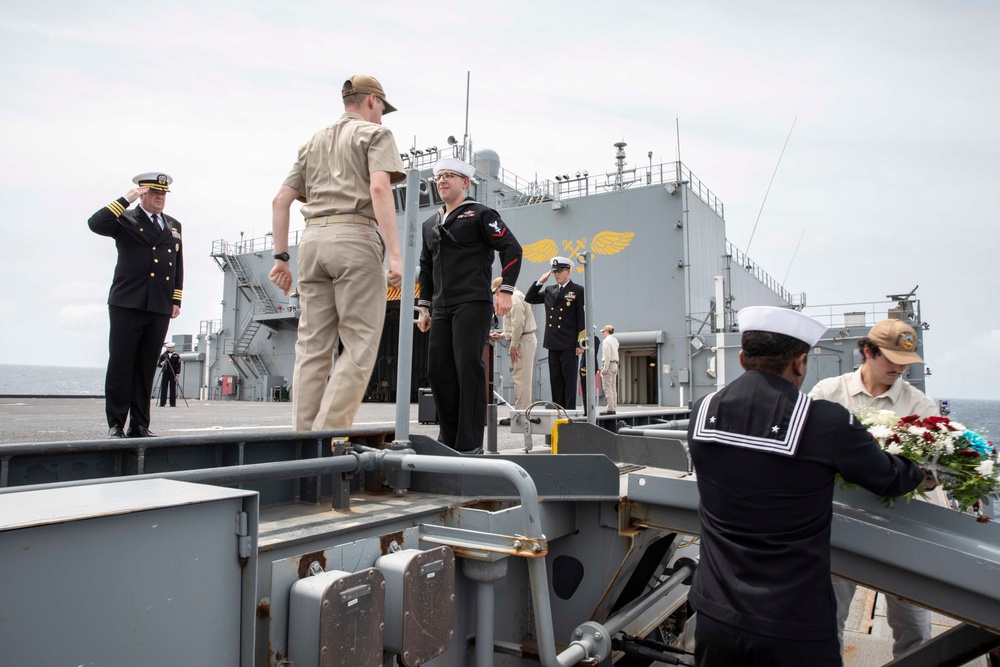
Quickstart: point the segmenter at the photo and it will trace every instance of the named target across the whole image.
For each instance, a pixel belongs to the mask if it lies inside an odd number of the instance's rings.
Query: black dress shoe
[[[501,426],[510,426],[511,422],[510,418],[505,418],[498,421],[498,425]]]
[[[615,415],[617,411],[611,410],[606,410],[608,411],[604,411],[600,412],[600,415]]]
[[[114,425],[110,427],[107,438],[109,439],[116,438],[122,438],[126,437],[121,426],[117,425]]]
[[[136,427],[130,427],[127,432],[127,437],[131,438],[152,437],[156,437],[147,427],[143,426],[138,426]]]

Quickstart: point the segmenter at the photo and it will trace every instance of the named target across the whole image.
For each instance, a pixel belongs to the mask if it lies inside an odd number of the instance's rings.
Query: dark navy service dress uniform
[[[882,451],[864,426],[839,404],[807,397],[790,382],[776,375],[750,370],[723,389],[695,403],[688,431],[689,445],[700,495],[701,552],[689,599],[699,616],[696,628],[696,664],[702,667],[758,666],[763,667],[840,667],[841,661],[836,628],[836,603],[830,579],[830,534],[835,474],[878,495],[895,496],[914,490],[924,477],[914,462]]]
[[[440,211],[422,224],[423,245],[420,257],[419,290],[418,305],[431,308],[431,323],[428,356],[428,377],[438,414],[441,442],[459,451],[472,451],[482,446],[485,424],[487,392],[483,351],[487,341],[493,313],[492,269],[496,255],[499,254],[504,289],[512,291],[520,271],[522,252],[521,246],[497,212],[468,197],[442,221]]]
[[[551,391],[553,402],[567,409],[575,409],[577,392],[578,364],[576,349],[585,337],[584,288],[570,280],[563,287],[557,284],[544,287],[537,282],[533,283],[525,295],[525,302],[533,304],[545,303],[546,322],[543,346],[547,349]]]
[[[163,407],[169,395],[169,403],[171,407],[176,407],[177,387],[177,382],[174,378],[179,378],[182,364],[179,354],[175,352],[164,352],[158,357],[157,364],[161,369],[161,378],[159,400],[159,406]]]
[[[180,223],[169,215],[161,214],[165,224],[163,230],[139,207],[128,211],[129,202],[122,196],[93,214],[87,223],[94,233],[116,239],[118,258],[108,299],[110,320],[109,357],[105,386],[107,419],[109,427],[120,426],[123,430],[129,417],[129,431],[149,427],[152,390],[159,354],[165,339],[174,306],[180,306],[183,286],[183,248]]]

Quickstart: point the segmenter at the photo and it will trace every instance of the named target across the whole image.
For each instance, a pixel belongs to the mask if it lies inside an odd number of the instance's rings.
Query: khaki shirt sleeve
[[[380,172],[389,172],[391,183],[400,182],[406,178],[401,158],[391,131],[387,128],[381,127],[373,136],[368,149],[368,159],[369,173]]]
[[[519,346],[521,337],[524,331],[526,317],[525,312],[527,306],[523,300],[515,299],[509,314],[505,319],[505,335],[506,333],[508,316],[510,319],[510,335],[504,337],[510,339],[512,346]]]
[[[306,151],[306,146],[302,146],[299,150],[298,158],[290,171],[283,184],[295,190],[305,196],[305,182],[302,168]]]

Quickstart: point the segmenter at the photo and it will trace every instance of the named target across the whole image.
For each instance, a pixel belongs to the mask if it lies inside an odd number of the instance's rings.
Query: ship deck
[[[3,395],[0,399],[0,443],[60,442],[103,439],[106,435],[103,398],[13,397]],[[291,403],[187,400],[178,402],[177,408],[153,406],[151,429],[161,436],[189,436],[227,434],[255,434],[291,431]],[[887,664],[891,659],[891,631],[885,621],[884,595],[859,587],[846,630],[845,667],[862,667]],[[395,403],[362,403],[357,416],[355,427],[392,430],[395,422]],[[500,452],[524,450],[524,434],[512,432],[509,427],[497,427],[497,445]],[[410,406],[410,434],[437,437],[436,424],[421,424],[418,420],[418,405]],[[933,628],[935,635],[948,630],[955,622],[946,616],[933,614]],[[549,453],[544,436],[536,435],[532,438],[532,452]],[[619,416],[655,409],[650,406],[619,406]],[[967,663],[970,667],[989,667],[986,657]],[[500,407],[498,418],[507,417],[507,407]]]

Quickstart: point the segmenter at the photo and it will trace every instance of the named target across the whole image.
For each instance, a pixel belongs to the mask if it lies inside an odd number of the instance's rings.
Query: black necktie
[[[165,227],[163,227],[163,223],[158,219],[158,215],[154,213],[152,217],[154,224],[158,225],[158,226],[161,230]]]

